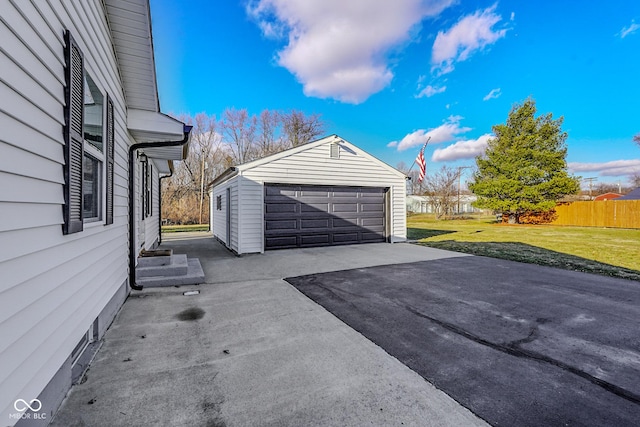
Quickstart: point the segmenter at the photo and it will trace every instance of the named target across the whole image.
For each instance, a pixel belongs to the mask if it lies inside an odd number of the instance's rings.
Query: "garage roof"
[[[236,166],[230,168],[225,171],[208,184],[209,189],[231,178],[244,171],[249,170],[262,165],[308,150],[312,149],[318,146],[330,143],[339,144],[342,148],[367,158],[372,161],[381,165],[401,177],[406,178],[405,174],[350,143],[337,135],[334,134],[303,145],[302,145],[268,156]]]

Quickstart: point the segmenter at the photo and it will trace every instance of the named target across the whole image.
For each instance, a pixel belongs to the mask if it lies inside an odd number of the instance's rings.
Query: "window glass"
[[[101,162],[88,155],[85,155],[83,161],[83,215],[85,220],[99,220],[101,211],[100,200]]]
[[[83,131],[85,140],[101,152],[103,151],[103,111],[104,97],[90,76],[85,71],[84,108],[84,118]]]

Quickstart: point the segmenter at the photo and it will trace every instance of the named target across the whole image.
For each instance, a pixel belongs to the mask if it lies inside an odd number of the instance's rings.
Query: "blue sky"
[[[474,156],[482,152],[494,124],[504,123],[512,106],[531,96],[536,100],[539,113],[552,113],[555,119],[564,115],[563,129],[568,133],[568,160],[571,172],[584,177],[598,177],[598,182],[626,182],[630,173],[640,173],[640,148],[631,141],[640,131],[640,4],[638,0],[613,0],[606,2],[543,1],[419,0],[312,0],[194,1],[151,0],[158,87],[162,112],[196,114],[202,112],[219,116],[228,107],[245,108],[254,115],[265,109],[280,110],[295,109],[320,114],[326,123],[326,135],[335,133],[395,167],[399,161],[411,164],[428,135],[433,137],[426,151],[428,173],[445,164],[452,166],[474,165]]]

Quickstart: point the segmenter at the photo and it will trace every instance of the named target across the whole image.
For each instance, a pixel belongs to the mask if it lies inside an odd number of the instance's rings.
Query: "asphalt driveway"
[[[588,425],[638,426],[640,422],[640,283],[483,257],[459,257],[309,275],[285,279],[299,290],[473,412],[494,426]]]

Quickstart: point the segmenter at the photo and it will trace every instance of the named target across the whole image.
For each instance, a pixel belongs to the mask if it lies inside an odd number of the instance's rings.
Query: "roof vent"
[[[337,143],[332,143],[330,146],[330,157],[333,158],[339,159],[340,157],[340,145]]]

